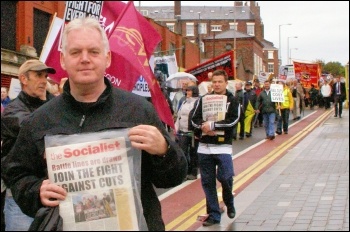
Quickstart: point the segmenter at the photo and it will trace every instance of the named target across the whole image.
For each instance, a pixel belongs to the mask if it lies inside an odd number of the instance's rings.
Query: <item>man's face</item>
[[[212,91],[212,85],[211,84],[207,86],[207,89],[210,94]]]
[[[33,97],[39,98],[43,100],[46,99],[46,92],[47,78],[48,74],[47,71],[28,71],[27,75],[22,74],[20,78],[23,85],[21,89],[29,95]]]
[[[188,81],[184,81],[180,84],[182,85],[182,89],[186,91],[186,90],[188,86]]]
[[[6,88],[1,88],[1,100],[5,99],[8,95],[7,90]]]
[[[223,75],[217,75],[212,77],[212,87],[214,91],[215,94],[224,94],[226,93],[226,89],[227,85],[228,84]]]
[[[270,88],[270,82],[264,82],[264,88],[267,90],[271,89]]]
[[[106,55],[104,48],[101,35],[97,30],[93,29],[83,28],[85,29],[79,29],[73,30],[68,34],[67,38],[66,49],[65,54],[61,53],[61,64],[62,68],[66,70],[68,74],[71,83],[71,87],[79,85],[87,85],[99,82],[103,79],[105,71],[109,66],[111,61],[111,56],[109,51]]]

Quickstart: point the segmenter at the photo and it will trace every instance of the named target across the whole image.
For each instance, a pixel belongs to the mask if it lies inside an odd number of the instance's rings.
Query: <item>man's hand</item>
[[[165,155],[168,149],[168,145],[164,137],[160,131],[156,127],[148,125],[140,125],[134,127],[130,129],[128,135],[132,146],[138,149],[143,150],[149,153],[149,154],[162,156]]]
[[[211,122],[205,122],[203,123],[201,128],[204,133],[210,136],[215,136],[216,134],[216,132],[211,130],[210,123]]]
[[[59,203],[60,201],[65,199],[67,194],[66,190],[59,186],[53,183],[52,183],[47,179],[42,182],[42,184],[40,188],[40,195],[41,203],[45,206],[53,207],[59,205]]]

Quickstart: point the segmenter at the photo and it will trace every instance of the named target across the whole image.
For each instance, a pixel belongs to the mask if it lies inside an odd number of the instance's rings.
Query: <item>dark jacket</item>
[[[340,97],[341,95],[340,99],[342,103],[346,98],[346,88],[345,83],[341,82],[338,83],[340,83],[340,87],[339,85],[340,91]],[[337,82],[333,84],[332,87],[332,96],[333,98],[337,96],[337,84],[338,82]]]
[[[232,93],[226,90],[227,102],[227,111],[225,115],[225,119],[221,121],[214,122],[215,130],[224,131],[223,140],[221,135],[214,136],[202,135],[200,138],[200,142],[210,144],[228,144],[232,145],[233,135],[233,128],[238,122],[241,109],[238,98],[234,97]],[[202,96],[194,107],[195,109],[193,113],[192,123],[195,128],[201,128],[201,124],[204,122],[202,112]],[[215,93],[213,92],[206,95],[212,95]]]
[[[270,88],[269,94],[268,96],[265,90],[263,90],[259,95],[255,105],[255,109],[259,109],[262,114],[269,113],[275,113],[276,111],[276,106],[275,102],[272,102],[271,99],[271,95],[272,93]]]
[[[251,90],[246,90],[244,93],[244,109],[246,110],[248,106],[249,102],[250,102],[253,108],[256,109],[255,107],[256,107],[257,96],[254,90],[250,89]]]
[[[181,184],[187,173],[187,161],[182,151],[166,131],[151,103],[142,97],[117,88],[113,88],[108,79],[105,78],[106,89],[95,103],[78,103],[70,93],[69,81],[64,86],[64,92],[33,113],[24,123],[15,145],[2,164],[3,174],[2,176],[6,183],[10,185],[14,198],[24,213],[33,217],[42,205],[40,199],[39,192],[42,181],[47,178],[47,166],[44,157],[44,136],[61,134],[66,135],[88,132],[95,132],[121,128],[129,128],[141,124],[154,125],[161,131],[170,146],[167,153],[164,157],[154,156],[142,151],[141,184],[141,200],[144,214],[149,230],[166,230],[161,215],[161,206],[153,185],[158,188],[168,188]]]
[[[18,95],[14,100],[10,102],[4,110],[1,116],[1,133],[2,147],[1,158],[5,157],[13,146],[16,140],[22,123],[24,119],[25,119],[33,112],[42,105],[48,101],[54,98],[54,95],[47,92],[46,100],[42,100],[36,97],[31,96],[22,91]]]

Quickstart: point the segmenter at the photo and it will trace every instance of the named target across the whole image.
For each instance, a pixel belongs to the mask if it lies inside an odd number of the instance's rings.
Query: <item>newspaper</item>
[[[206,121],[213,121],[215,122],[220,121],[225,119],[225,115],[227,110],[227,95],[222,95],[211,94],[203,96],[202,101],[202,112],[203,120]],[[224,135],[224,131],[216,131],[217,136],[218,135]]]
[[[103,230],[108,231],[113,230],[117,231],[124,230],[135,231],[140,230],[138,219],[140,214],[136,208],[140,205],[135,202],[137,198],[133,190],[132,178],[133,172],[128,160],[128,150],[130,150],[126,144],[125,137],[105,138],[99,139],[97,135],[95,141],[79,142],[69,144],[61,142],[73,141],[75,137],[66,136],[65,140],[60,141],[56,137],[52,136],[51,141],[57,141],[51,145],[47,142],[49,138],[45,138],[46,156],[49,180],[64,188],[68,193],[66,199],[59,204],[60,214],[63,219],[63,230]]]

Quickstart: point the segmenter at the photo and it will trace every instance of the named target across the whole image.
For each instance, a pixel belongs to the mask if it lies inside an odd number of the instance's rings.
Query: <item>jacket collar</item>
[[[90,103],[85,103],[77,101],[71,94],[70,91],[70,84],[68,80],[64,85],[63,90],[62,96],[63,94],[63,99],[76,107],[78,107],[84,110],[84,111],[87,110],[94,108],[104,103],[108,98],[111,95],[113,86],[112,85],[109,80],[105,77],[104,78],[104,82],[106,86],[105,90],[102,93],[99,97],[96,102]]]

